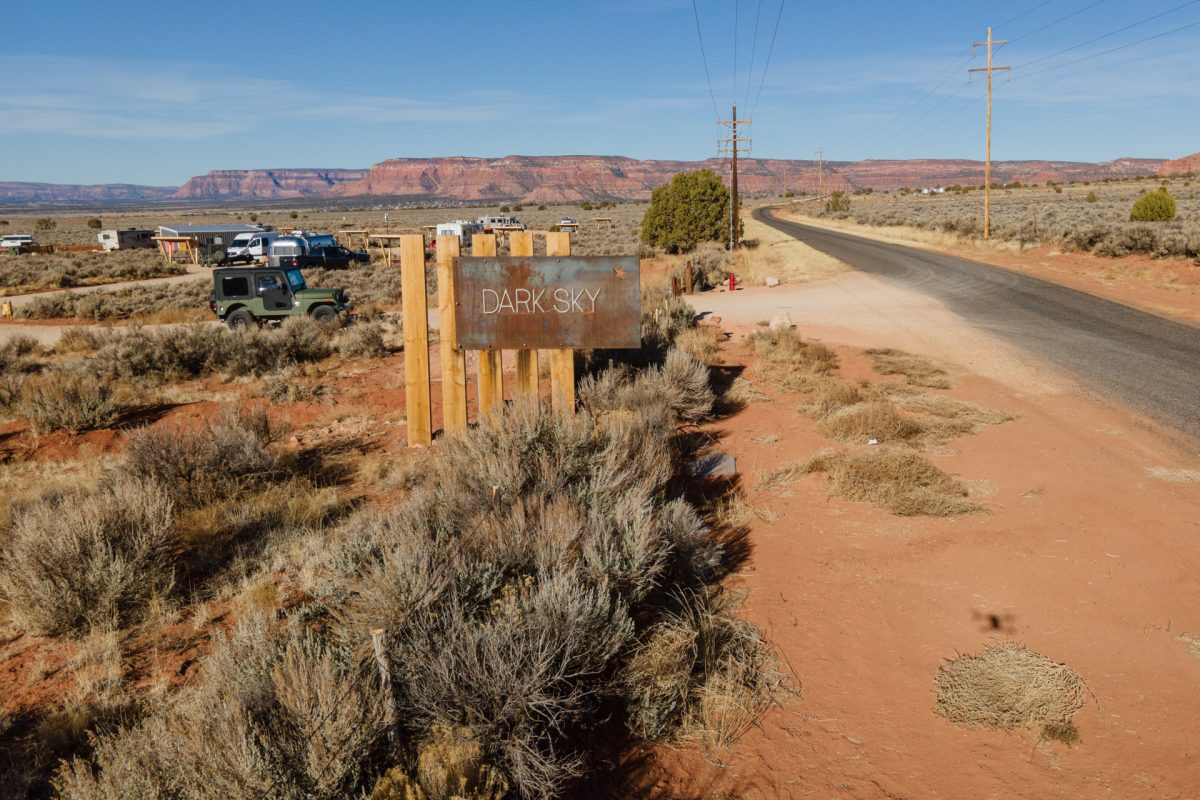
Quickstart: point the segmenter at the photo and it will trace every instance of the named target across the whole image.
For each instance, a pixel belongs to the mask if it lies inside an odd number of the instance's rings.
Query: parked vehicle
[[[272,320],[280,320],[293,316],[308,315],[320,322],[333,322],[352,307],[343,288],[309,288],[299,268],[275,269],[264,267],[216,268],[213,272],[214,287],[210,297],[210,308],[217,318],[232,328],[246,328]]]
[[[8,253],[12,254],[17,252],[23,247],[28,247],[34,245],[34,240],[31,235],[15,234],[8,234],[0,238],[0,253]]]
[[[333,270],[348,269],[353,263],[369,263],[370,257],[368,253],[360,251],[353,251],[341,246],[334,247],[320,247],[311,249],[308,254],[292,256],[279,256],[278,261],[279,267],[321,268]]]
[[[304,239],[308,244],[311,251],[321,247],[335,247],[339,245],[334,235],[324,234],[318,234],[310,232],[300,231],[292,231],[291,234]]]
[[[269,246],[279,235],[273,232],[263,231],[238,234],[228,246],[225,259],[225,263],[251,262],[264,259],[268,256]]]
[[[490,232],[497,229],[525,230],[525,226],[515,216],[486,216],[478,219],[477,222],[485,232]]]
[[[267,263],[273,267],[280,267],[280,259],[310,254],[307,240],[296,236],[278,236],[269,245],[267,256]]]
[[[440,223],[436,227],[436,236],[457,236],[461,246],[469,245],[471,236],[478,233],[483,233],[483,227],[480,223],[466,220],[456,220],[452,222]]]
[[[154,230],[129,228],[124,230],[105,230],[100,232],[97,237],[104,251],[125,250],[143,248],[153,248],[156,244],[153,240]]]

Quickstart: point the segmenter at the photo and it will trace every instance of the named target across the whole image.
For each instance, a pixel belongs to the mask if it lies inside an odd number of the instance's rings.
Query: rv
[[[466,220],[457,220],[452,222],[440,223],[436,226],[436,236],[454,236],[458,237],[460,245],[465,246],[470,244],[470,237],[475,234],[483,232],[483,226],[477,222],[473,222]]]
[[[156,245],[153,240],[154,230],[129,228],[124,230],[105,230],[100,232],[97,237],[104,251],[125,250],[143,248],[152,248]]]
[[[486,232],[490,232],[498,229],[503,230],[524,230],[525,226],[514,216],[486,216],[481,218],[476,222]]]
[[[268,254],[268,264],[273,267],[279,267],[281,258],[285,259],[293,257],[308,255],[310,251],[308,244],[304,238],[296,236],[277,236],[270,244]]]

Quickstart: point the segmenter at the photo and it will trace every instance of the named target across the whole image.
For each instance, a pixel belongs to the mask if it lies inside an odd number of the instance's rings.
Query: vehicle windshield
[[[301,270],[297,269],[286,270],[286,275],[290,286],[293,292],[302,290],[307,288],[305,281],[302,275]]]

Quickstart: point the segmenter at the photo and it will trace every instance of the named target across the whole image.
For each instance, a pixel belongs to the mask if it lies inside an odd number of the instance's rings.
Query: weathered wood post
[[[555,411],[564,414],[574,414],[576,402],[575,387],[574,349],[555,349],[551,355],[551,386],[552,404]],[[548,257],[570,257],[570,233],[552,232],[546,235]]]
[[[465,352],[458,347],[455,304],[456,294],[454,281],[453,258],[460,255],[460,241],[458,235],[437,236],[437,266],[440,350],[443,404],[443,430],[447,433],[459,432],[467,429],[467,404]]]
[[[516,352],[516,394],[525,397],[536,397],[538,393],[538,351],[534,349],[523,349]],[[532,257],[534,253],[534,244],[532,232],[511,232],[509,239],[510,255],[520,257]]]
[[[409,446],[429,446],[432,442],[427,304],[424,255],[424,237],[418,234],[401,236],[401,268],[407,428]]]
[[[503,404],[503,378],[502,351],[498,349],[479,351],[478,377],[479,407],[481,417]],[[472,238],[472,255],[478,257],[495,257],[497,253],[497,240],[495,234],[474,234]]]
[[[686,294],[690,295],[694,293],[694,281],[693,262],[689,259],[686,264],[685,272]]]

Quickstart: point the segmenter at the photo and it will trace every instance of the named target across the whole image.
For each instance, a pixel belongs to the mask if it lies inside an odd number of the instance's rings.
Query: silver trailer
[[[124,250],[155,247],[155,242],[153,241],[154,231],[149,229],[140,229],[131,228],[123,230],[103,230],[97,236],[99,242],[105,251]]]

